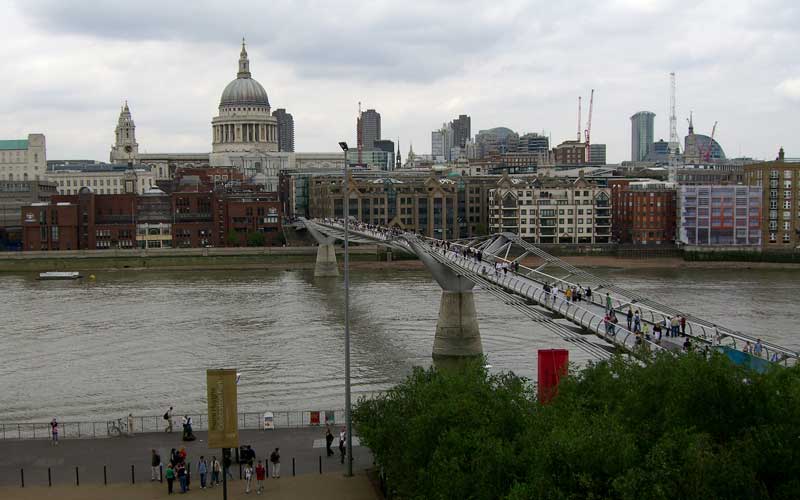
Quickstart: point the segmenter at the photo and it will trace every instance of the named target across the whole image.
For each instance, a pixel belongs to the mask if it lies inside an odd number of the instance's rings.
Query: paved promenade
[[[374,500],[382,498],[369,481],[364,472],[360,471],[351,478],[346,478],[340,473],[331,473],[320,475],[309,474],[296,477],[282,477],[278,480],[266,480],[264,494],[260,497],[254,494],[244,494],[244,481],[236,481],[229,483],[228,498],[234,500],[238,499],[265,498],[272,500],[300,500],[313,499],[336,500]],[[0,498],[7,500],[35,500],[48,499],[71,500],[144,500],[176,497],[167,494],[166,484],[148,483],[132,485],[92,485],[18,488],[12,487],[0,487]],[[186,496],[209,499],[222,499],[222,488],[204,489],[192,488]]]
[[[76,485],[76,468],[81,487],[104,484],[104,465],[108,484],[131,485],[132,471],[137,486],[150,482],[150,463],[151,449],[156,449],[164,461],[168,460],[171,449],[185,446],[192,471],[192,489],[199,488],[199,477],[196,464],[200,456],[221,458],[221,449],[208,449],[206,432],[196,432],[197,441],[183,443],[180,432],[139,434],[132,437],[97,439],[78,439],[62,440],[57,447],[44,440],[16,440],[0,441],[0,487],[20,487],[22,468],[26,489],[36,486],[48,487],[48,467],[54,486]],[[345,469],[338,456],[338,426],[334,431],[336,438],[333,447],[337,454],[333,457],[326,457],[324,445],[325,427],[315,428],[279,429],[270,431],[250,430],[240,431],[240,444],[251,444],[256,453],[256,459],[266,461],[274,448],[279,446],[281,455],[281,478],[274,481],[270,478],[267,483],[282,481],[292,476],[292,459],[294,459],[296,475],[320,475],[320,456],[323,473],[342,475]],[[367,448],[355,445],[358,439],[354,438],[354,470],[362,471],[372,465],[372,454]],[[231,470],[235,478],[234,487],[239,487],[239,465],[234,463]],[[0,498],[9,498],[1,493]]]

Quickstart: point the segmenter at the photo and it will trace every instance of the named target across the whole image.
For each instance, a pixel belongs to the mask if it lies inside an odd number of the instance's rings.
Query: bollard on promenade
[[[52,468],[48,467],[48,486],[51,487],[52,487],[52,480],[51,473],[51,469]]]
[[[295,457],[292,457],[292,476],[294,477],[296,475],[295,470]]]
[[[75,468],[76,483],[76,487],[80,485],[79,474],[79,469],[77,465]]]
[[[24,469],[22,468],[20,469],[21,477],[21,487],[23,488],[25,487],[24,474]]]
[[[107,485],[107,467],[105,464],[103,467],[103,473],[104,485]]]
[[[320,454],[319,459],[319,473],[322,474],[322,457]]]
[[[163,471],[163,463],[159,464],[159,482],[162,483],[163,483],[164,476]]]
[[[135,484],[135,467],[132,463],[131,468],[131,478],[132,484]]]

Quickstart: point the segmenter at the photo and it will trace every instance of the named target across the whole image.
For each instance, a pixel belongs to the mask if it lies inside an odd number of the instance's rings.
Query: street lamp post
[[[346,471],[346,476],[350,477],[353,475],[352,430],[351,390],[350,373],[350,343],[349,320],[349,197],[348,166],[347,153],[349,148],[346,142],[338,142],[343,151],[344,159],[344,198],[343,202],[344,224],[344,273],[345,295],[345,408],[346,430],[346,458],[347,462]]]

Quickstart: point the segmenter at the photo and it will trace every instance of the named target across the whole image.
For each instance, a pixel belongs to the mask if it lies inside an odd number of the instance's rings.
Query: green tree
[[[407,380],[381,395],[359,401],[354,412],[354,422],[363,442],[372,449],[377,463],[385,470],[390,485],[401,498],[461,499],[616,498],[623,499],[800,498],[800,368],[776,368],[761,375],[735,365],[723,356],[660,354],[647,364],[618,357],[570,373],[560,384],[558,396],[546,406],[537,403],[531,383],[513,374],[488,374],[479,361],[459,370],[415,369]]]
[[[235,230],[231,229],[227,234],[226,238],[228,246],[239,246],[240,240],[239,235]]]
[[[265,234],[259,231],[254,232],[247,233],[247,245],[253,247],[260,246],[264,246],[266,241]]]

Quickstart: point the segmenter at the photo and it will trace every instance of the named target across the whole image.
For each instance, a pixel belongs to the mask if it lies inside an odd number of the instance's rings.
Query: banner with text
[[[235,448],[239,447],[238,428],[236,369],[217,369],[207,371],[208,427],[208,448]]]

